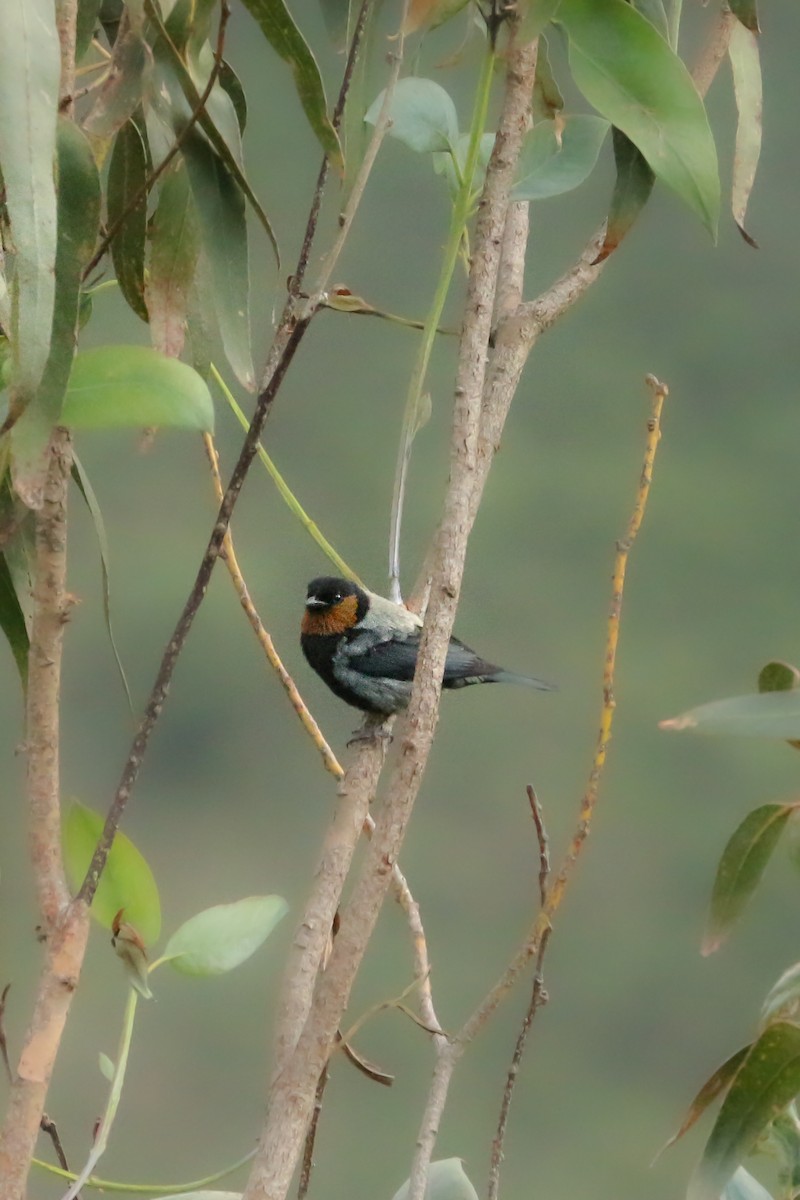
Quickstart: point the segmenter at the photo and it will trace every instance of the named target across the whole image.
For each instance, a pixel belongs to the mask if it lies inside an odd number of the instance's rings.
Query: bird
[[[384,719],[406,708],[409,703],[420,644],[422,620],[408,609],[347,579],[325,576],[312,580],[308,585],[305,609],[301,627],[301,648],[309,664],[336,696],[370,716]],[[507,670],[485,660],[458,638],[451,637],[446,657],[442,688],[457,689],[480,683],[508,682],[545,690],[554,690],[556,686],[541,679]]]

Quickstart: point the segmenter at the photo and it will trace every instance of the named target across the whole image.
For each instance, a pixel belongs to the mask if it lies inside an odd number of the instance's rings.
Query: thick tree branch
[[[511,50],[504,106],[479,209],[456,382],[451,459],[451,476],[437,543],[431,595],[409,711],[401,733],[400,756],[354,894],[344,910],[328,966],[320,978],[311,1009],[299,1012],[292,1032],[301,1031],[295,1045],[285,1038],[271,1093],[267,1121],[245,1194],[246,1200],[281,1200],[286,1195],[313,1109],[314,1088],[328,1057],[359,965],[378,916],[423,775],[436,724],[445,654],[452,628],[472,518],[472,500],[486,360],[509,194],[523,137],[528,125],[536,46]],[[381,752],[367,745],[358,759],[374,766],[364,773],[374,791]],[[283,1012],[282,1028],[289,1028],[291,1010]],[[360,799],[366,813],[368,795]]]

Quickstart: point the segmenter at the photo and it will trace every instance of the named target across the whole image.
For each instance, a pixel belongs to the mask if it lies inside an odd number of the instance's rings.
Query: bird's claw
[[[368,716],[362,725],[354,731],[347,743],[348,747],[359,743],[385,740],[387,743],[393,741],[393,736],[386,720],[377,721],[374,717]]]

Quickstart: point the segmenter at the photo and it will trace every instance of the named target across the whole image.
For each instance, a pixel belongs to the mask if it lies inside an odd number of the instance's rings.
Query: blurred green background
[[[591,840],[551,941],[545,973],[550,1002],[539,1015],[513,1104],[502,1184],[505,1197],[588,1195],[670,1198],[680,1194],[704,1136],[699,1132],[649,1166],[707,1074],[751,1036],[763,993],[798,954],[798,873],[780,852],[743,924],[719,954],[704,961],[698,949],[715,863],[735,824],[757,803],[794,796],[800,759],[786,745],[665,735],[656,722],[703,700],[750,690],[765,660],[798,658],[798,333],[796,54],[800,39],[800,8],[764,6],[765,144],[748,224],[762,249],[750,250],[725,214],[716,249],[687,210],[662,189],[585,301],[539,343],[524,376],[472,539],[456,631],[491,659],[559,681],[554,696],[491,687],[445,697],[438,737],[402,860],[427,925],[439,1019],[451,1029],[468,1014],[516,947],[534,911],[538,857],[524,786],[537,787],[557,860],[571,835],[594,748],[614,540],[624,531],[638,476],[648,400],[642,377],[653,371],[671,387],[650,507],[630,565],[618,667],[616,732]],[[149,1181],[190,1179],[234,1159],[251,1145],[262,1123],[273,1005],[280,972],[335,794],[241,614],[225,572],[218,568],[182,659],[123,827],[150,860],[162,890],[166,934],[202,906],[268,890],[287,896],[292,912],[263,951],[233,975],[202,982],[158,971],[155,1002],[141,1006],[127,1088],[103,1176]],[[391,486],[402,405],[416,334],[378,321],[323,312],[315,322],[277,400],[264,441],[312,517],[371,586],[383,590]],[[77,441],[109,525],[116,634],[139,711],[202,554],[215,510],[200,439],[164,432],[146,454],[129,433],[93,434]],[[433,1057],[424,1034],[396,1012],[369,1020],[356,1044],[398,1080],[386,1091],[337,1061],[320,1127],[312,1194],[334,1200],[391,1196],[407,1174]],[[63,791],[100,810],[109,804],[133,731],[103,628],[98,557],[89,517],[73,495],[70,588],[80,599],[67,635],[63,728]],[[336,279],[381,308],[424,316],[448,219],[444,187],[422,159],[387,141]],[[355,715],[330,696],[301,659],[297,634],[306,581],[328,567],[256,465],[233,522],[242,568],[267,626],[336,750],[342,753]],[[283,67],[238,5],[229,26],[229,56],[244,80],[251,111],[245,144],[251,178],[292,264],[320,159]],[[35,903],[25,864],[21,703],[11,655],[2,648],[0,702],[4,811],[0,856],[0,982],[13,981],[5,1021],[14,1058],[38,968]],[[96,1053],[114,1055],[126,985],[103,931],[96,929],[48,1105],[73,1164],[81,1164],[105,1091]],[[460,1157],[482,1193],[503,1082],[529,989],[518,989],[459,1067],[436,1154]],[[434,416],[415,446],[403,551],[406,585],[413,580],[443,495],[455,345],[441,342],[430,375]],[[570,263],[604,212],[613,179],[609,146],[589,186],[533,210],[528,292],[531,296]],[[352,1001],[351,1016],[400,993],[412,979],[408,938],[400,913],[388,904]],[[465,125],[479,46],[474,38],[456,67],[435,68],[461,37],[447,28],[426,42],[418,66],[453,92]],[[263,360],[283,286],[255,229],[252,273],[256,359]],[[112,292],[99,300],[85,342],[146,341],[147,332]],[[724,66],[708,100],[728,186],[735,120],[729,73]],[[341,63],[315,6],[296,6],[333,92]],[[242,435],[220,405],[218,443],[229,471]],[[29,1195],[46,1198],[62,1190],[36,1174]],[[335,226],[335,202],[326,210],[320,247]],[[382,84],[379,53],[367,103]]]

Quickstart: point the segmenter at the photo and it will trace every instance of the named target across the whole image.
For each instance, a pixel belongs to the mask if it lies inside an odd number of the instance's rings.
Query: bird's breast
[[[349,631],[354,625],[357,619],[357,596],[347,596],[337,604],[325,610],[306,609],[302,620],[301,631],[302,635],[325,636],[341,635]]]

